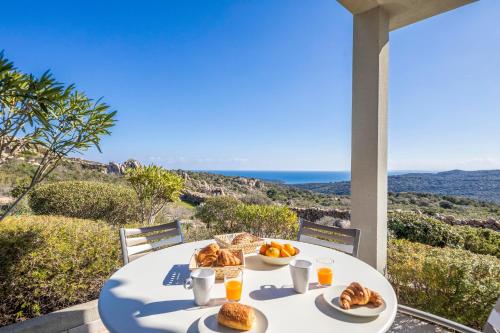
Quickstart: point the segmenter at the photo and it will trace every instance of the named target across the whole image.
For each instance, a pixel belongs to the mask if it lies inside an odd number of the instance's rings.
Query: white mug
[[[192,289],[194,294],[195,303],[200,306],[208,304],[210,300],[210,293],[215,283],[215,271],[212,269],[196,269],[191,272],[190,278],[186,279],[184,283],[184,288],[188,290]]]
[[[289,264],[291,276],[292,276],[294,290],[298,293],[307,293],[309,286],[309,281],[311,277],[312,271],[312,262],[305,260],[299,260],[295,259]]]

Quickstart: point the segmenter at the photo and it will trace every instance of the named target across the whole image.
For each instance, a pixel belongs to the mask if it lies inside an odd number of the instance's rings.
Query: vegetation
[[[21,217],[8,217],[0,226],[0,326],[30,318],[76,304],[96,299],[104,282],[120,265],[118,232],[104,222],[49,216],[25,216]]]
[[[389,191],[396,193],[406,192],[423,193],[431,193],[441,195],[450,195],[460,197],[471,198],[483,201],[500,203],[500,194],[497,187],[500,183],[500,170],[467,171],[455,170],[436,173],[415,173],[400,175],[389,176],[388,181]],[[313,190],[324,194],[345,195],[350,195],[350,182],[327,183],[305,184],[297,185],[303,189]]]
[[[6,161],[8,156],[15,156],[21,151],[33,144],[39,134],[37,130],[39,127],[47,125],[48,107],[51,103],[62,91],[62,85],[56,82],[50,73],[46,72],[38,78],[22,73],[15,68],[12,62],[5,58],[2,51],[0,54],[0,165]],[[16,139],[20,135],[23,139]]]
[[[29,197],[29,206],[35,214],[46,215],[59,215],[85,219],[104,220],[112,224],[120,224],[133,223],[139,221],[139,203],[133,190],[128,187],[108,183],[77,181],[67,181],[41,185],[32,192]]]
[[[442,248],[425,245],[404,240],[392,240],[389,245],[388,254],[388,276],[398,296],[398,300],[402,303],[461,323],[474,328],[481,329],[500,294],[500,265],[498,259],[492,256],[474,254],[468,251],[446,247]]]
[[[286,206],[268,205],[246,204],[232,197],[227,197],[221,196],[208,199],[198,210],[197,217],[208,223],[208,229],[215,233],[231,233],[245,231],[264,237],[289,238],[295,237],[298,230],[298,219],[295,213]]]
[[[84,93],[77,91],[72,84],[65,88],[46,73],[37,79],[30,75],[23,74],[13,68],[12,64],[0,54],[0,162],[4,160],[3,154],[8,152],[10,156],[16,156],[20,150],[29,147],[34,149],[42,155],[30,177],[30,180],[17,191],[18,196],[0,218],[5,218],[20,201],[38,184],[44,180],[54,170],[64,157],[70,154],[84,151],[91,147],[95,147],[100,150],[99,143],[102,136],[110,134],[109,130],[115,123],[115,118],[116,111],[109,112],[109,106],[99,100],[95,101],[89,98]]]
[[[144,223],[153,224],[156,217],[168,202],[172,202],[178,200],[181,191],[183,187],[183,181],[181,177],[158,166],[151,165],[149,166],[141,166],[135,169],[128,169],[126,175],[127,179],[135,191],[139,200],[142,222]]]
[[[500,258],[500,233],[487,229],[483,229],[466,226],[452,226],[433,218],[412,212],[394,212],[389,215],[388,224],[389,230],[394,237],[439,247],[445,246],[465,249],[478,254],[488,254]]]

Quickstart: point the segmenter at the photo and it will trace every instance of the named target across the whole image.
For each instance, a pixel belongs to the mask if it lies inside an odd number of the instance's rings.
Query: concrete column
[[[385,274],[387,253],[387,111],[389,27],[389,17],[379,6],[370,10],[354,16],[353,45],[352,138],[351,170],[352,174],[351,189],[352,197],[351,201],[352,208],[351,221],[353,227],[361,229],[361,236],[359,254],[360,259],[371,265],[381,272]]]

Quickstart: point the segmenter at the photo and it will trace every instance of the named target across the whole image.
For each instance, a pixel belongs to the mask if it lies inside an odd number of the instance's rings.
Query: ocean
[[[350,181],[350,171],[258,171],[226,170],[205,170],[205,172],[227,176],[238,176],[248,178],[254,178],[263,180],[288,184],[322,183],[327,183],[345,181]],[[407,173],[411,171],[390,171],[388,175],[397,175]]]

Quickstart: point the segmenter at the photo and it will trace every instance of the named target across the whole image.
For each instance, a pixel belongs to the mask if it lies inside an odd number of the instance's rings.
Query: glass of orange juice
[[[318,281],[319,285],[324,286],[328,286],[332,285],[333,279],[333,266],[334,260],[330,258],[319,258],[317,259],[316,260],[316,268],[318,279]]]
[[[224,277],[224,281],[226,293],[226,297],[229,302],[237,302],[241,299],[243,280],[243,272],[241,269],[236,276],[232,276],[234,273],[230,276],[226,275]]]

